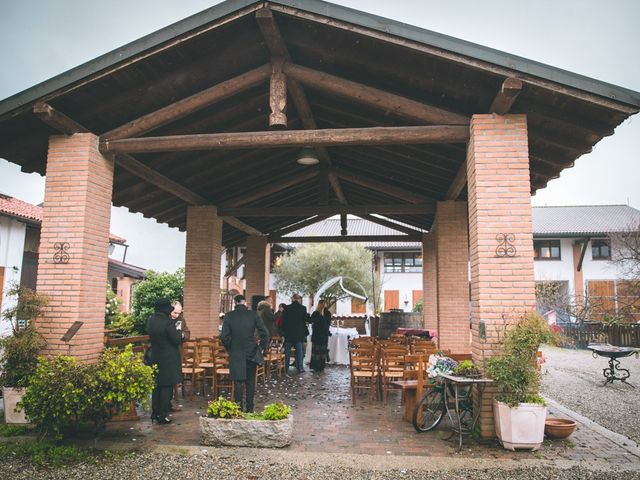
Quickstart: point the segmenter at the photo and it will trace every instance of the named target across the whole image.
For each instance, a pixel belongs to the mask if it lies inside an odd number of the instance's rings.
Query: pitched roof
[[[42,222],[43,212],[43,208],[4,194],[0,194],[0,215],[4,214],[4,215],[13,217],[17,219],[40,225]],[[126,243],[126,239],[110,233],[110,237],[109,239],[111,243],[122,245]]]
[[[534,236],[560,236],[564,237],[575,236],[591,236],[619,232],[640,226],[640,211],[626,205],[593,205],[589,206],[565,206],[533,207],[533,228]]]
[[[341,230],[340,218],[333,217],[305,227],[286,235],[285,239],[291,238],[291,242],[287,243],[282,241],[278,242],[283,245],[288,245],[294,247],[302,245],[294,242],[296,237],[339,237]],[[363,235],[370,236],[402,235],[404,233],[388,227],[380,225],[365,219],[349,217],[347,221],[347,231],[350,236],[359,236]],[[413,241],[401,242],[394,242],[375,241],[371,242],[358,242],[368,248],[375,249],[394,249],[421,248],[421,243]],[[397,222],[393,222],[403,226],[410,226]]]

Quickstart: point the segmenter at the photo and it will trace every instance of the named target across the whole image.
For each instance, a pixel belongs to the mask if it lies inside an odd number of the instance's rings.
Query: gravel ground
[[[544,395],[555,400],[564,406],[581,414],[608,429],[628,437],[640,444],[640,416],[637,409],[640,404],[640,361],[634,356],[621,359],[621,367],[629,369],[631,376],[629,381],[639,387],[635,389],[620,382],[616,382],[603,386],[604,378],[602,371],[608,364],[608,359],[601,357],[593,358],[590,351],[544,347],[543,351],[546,361],[543,365],[542,390]]]
[[[200,454],[187,457],[179,454],[165,455],[146,453],[99,465],[84,465],[54,470],[39,470],[19,462],[9,462],[1,465],[3,477],[14,480],[27,479],[69,480],[74,479],[139,479],[143,480],[166,479],[198,479],[293,480],[335,479],[364,480],[418,479],[427,480],[457,480],[462,479],[485,480],[514,480],[547,479],[570,480],[586,479],[601,480],[640,479],[640,472],[589,470],[582,467],[558,468],[548,466],[518,467],[513,469],[493,468],[474,469],[468,468],[432,471],[412,468],[378,470],[373,468],[356,468],[340,463],[333,465],[309,463],[303,465],[270,460],[266,458],[251,459],[244,455],[225,454],[216,456]]]

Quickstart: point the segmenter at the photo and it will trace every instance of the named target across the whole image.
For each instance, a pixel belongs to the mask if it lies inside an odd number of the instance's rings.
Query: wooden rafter
[[[138,136],[190,114],[196,111],[218,102],[266,81],[271,73],[271,65],[264,65],[231,79],[227,80],[209,88],[150,113],[131,121],[102,135],[101,138],[111,140]]]
[[[236,262],[228,268],[226,272],[225,273],[225,277],[228,277],[234,274],[240,267],[246,263],[246,254],[245,254]]]
[[[335,129],[259,132],[247,132],[147,137],[116,140],[101,140],[99,150],[103,153],[143,153],[169,151],[183,151],[229,149],[317,146],[407,144],[456,143],[465,143],[469,137],[469,129],[464,126],[439,125],[435,126],[383,127]]]
[[[413,228],[398,224],[389,220],[372,215],[364,214],[366,215],[357,215],[361,218],[366,220],[395,230],[407,234],[414,235],[423,233]]]
[[[500,90],[493,101],[489,109],[489,113],[495,113],[499,115],[504,115],[508,113],[519,95],[522,89],[523,84],[521,80],[517,78],[511,77],[504,80]]]
[[[283,236],[287,234],[298,230],[309,225],[311,225],[326,219],[331,215],[317,215],[307,219],[282,228],[275,231],[269,234],[269,239]]]
[[[228,224],[239,230],[244,232],[250,235],[257,236],[264,236],[264,233],[242,221],[234,217],[222,216],[221,219]]]
[[[304,182],[319,175],[316,168],[311,168],[308,170],[296,175],[293,175],[284,180],[276,182],[272,182],[269,186],[256,189],[251,193],[241,195],[229,199],[223,202],[222,207],[239,207],[268,196],[272,194],[286,189]]]
[[[249,217],[268,217],[289,216],[293,217],[297,216],[328,215],[353,214],[355,215],[377,213],[382,214],[392,213],[399,214],[431,214],[435,213],[435,202],[423,204],[379,205],[339,205],[317,206],[279,207],[240,207],[236,208],[232,207],[218,207],[218,214],[222,216]]]
[[[39,102],[34,105],[33,110],[34,114],[42,121],[51,127],[66,135],[72,135],[76,133],[88,133],[89,130],[64,114],[57,110],[47,103]]]
[[[354,174],[341,170],[335,169],[333,172],[336,176],[350,183],[356,184],[372,190],[381,192],[406,201],[417,204],[432,201],[433,199],[410,191],[404,188],[397,187],[386,183],[370,179],[361,175]]]
[[[272,14],[271,8],[263,8],[256,11],[256,18],[263,37],[272,56],[283,58],[287,61],[291,61],[291,57],[283,37]],[[318,128],[306,95],[301,85],[293,79],[288,79],[287,83],[291,97],[305,129],[314,130]],[[339,181],[333,177],[328,179],[340,203],[346,204],[347,200]],[[327,170],[333,166],[331,160],[326,148],[320,146],[316,148],[320,161],[325,164]],[[325,177],[319,176],[319,187],[322,196],[323,194]]]
[[[382,109],[387,112],[391,112],[405,117],[431,124],[469,125],[470,121],[469,117],[397,95],[372,87],[312,69],[289,63],[285,65],[284,70],[286,74],[304,85],[328,92],[370,106]]]

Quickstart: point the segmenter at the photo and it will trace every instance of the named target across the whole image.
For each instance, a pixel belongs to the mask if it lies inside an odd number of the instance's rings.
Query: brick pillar
[[[436,242],[434,232],[427,234],[423,234],[422,241],[423,265],[423,323],[425,328],[437,330],[437,275],[436,252]]]
[[[37,320],[36,326],[48,342],[44,354],[70,354],[84,361],[96,361],[103,347],[108,258],[110,215],[114,166],[113,161],[102,156],[98,150],[98,136],[86,133],[69,136],[52,136],[49,141],[46,175],[44,208],[39,251],[37,289],[39,293],[47,294],[50,298],[50,306],[44,318]],[[61,341],[61,337],[76,320],[84,323],[68,344]]]
[[[486,357],[498,354],[500,350],[500,341],[505,325],[524,313],[535,309],[535,295],[527,124],[525,115],[498,115],[473,115],[467,157],[467,168],[470,240],[471,286],[473,324],[473,360],[481,364]],[[488,389],[484,396],[480,422],[481,436],[486,437],[494,436],[492,401],[494,390]],[[506,255],[497,237],[508,233]]]
[[[218,217],[216,206],[190,206],[187,210],[187,226],[185,268],[184,315],[192,338],[218,336],[220,305],[220,277],[222,246],[222,235],[223,221]]]
[[[437,303],[438,333],[438,345],[440,349],[449,349],[454,353],[469,353],[471,349],[470,344],[471,340],[469,324],[469,308],[468,225],[467,202],[445,201],[437,203],[435,236],[436,242],[438,297]]]
[[[245,268],[246,290],[246,297],[248,306],[251,307],[251,300],[254,295],[269,296],[269,290],[270,251],[270,246],[266,236],[247,236],[246,253],[247,259]]]

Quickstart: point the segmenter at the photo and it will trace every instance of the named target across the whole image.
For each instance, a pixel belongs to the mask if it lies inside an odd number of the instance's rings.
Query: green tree
[[[155,301],[161,298],[167,298],[173,301],[177,300],[182,302],[184,293],[184,269],[180,268],[174,273],[147,271],[147,279],[134,285],[132,306],[134,318],[135,330],[142,334],[146,334],[146,322],[148,318],[154,311],[153,305]]]
[[[372,301],[375,282],[375,293],[379,296],[380,286],[380,281],[372,275],[373,252],[358,244],[336,243],[306,244],[284,255],[280,264],[275,270],[277,288],[282,292],[291,294],[296,293],[313,297],[321,285],[332,277],[341,276],[347,277],[344,282],[344,287],[355,293],[361,293],[361,289],[353,280],[357,282],[364,287],[370,300]],[[337,284],[325,292],[322,296],[330,305],[341,299],[349,296]]]

